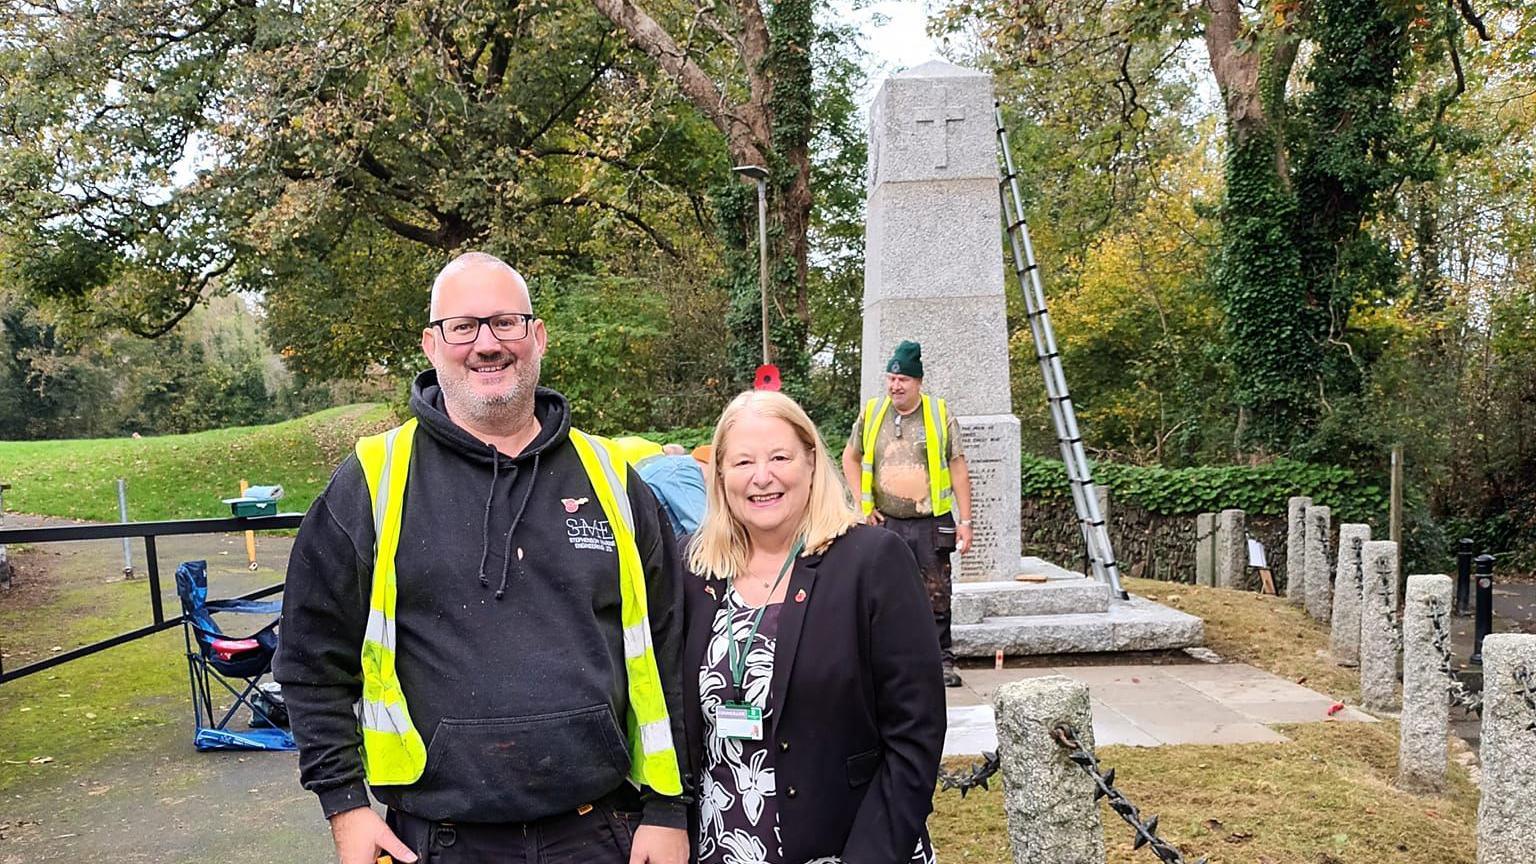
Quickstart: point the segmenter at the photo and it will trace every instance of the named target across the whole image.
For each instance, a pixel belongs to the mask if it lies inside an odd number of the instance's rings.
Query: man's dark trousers
[[[951,628],[952,576],[951,558],[949,552],[939,552],[934,541],[939,527],[948,528],[952,538],[955,524],[951,513],[935,517],[931,516],[906,519],[886,517],[883,524],[906,542],[916,558],[929,595],[945,667],[952,667],[954,663]]]
[[[629,804],[616,804],[613,795],[583,811],[557,815],[529,823],[506,823],[498,824],[433,822],[391,809],[386,820],[401,841],[418,854],[421,864],[628,864],[634,832],[639,825],[640,813],[621,809]]]

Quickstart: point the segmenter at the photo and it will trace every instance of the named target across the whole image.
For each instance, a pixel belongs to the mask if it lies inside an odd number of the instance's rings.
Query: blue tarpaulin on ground
[[[203,728],[197,731],[194,741],[195,748],[200,751],[221,750],[296,750],[296,744],[288,730],[275,728],[253,728],[244,730]]]

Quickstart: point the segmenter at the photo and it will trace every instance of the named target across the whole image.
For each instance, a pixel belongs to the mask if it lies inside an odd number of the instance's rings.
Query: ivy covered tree
[[[1436,147],[1457,137],[1441,123],[1445,105],[1461,91],[1433,88],[1438,62],[1454,62],[1459,76],[1463,22],[1480,32],[1484,27],[1467,4],[1380,3],[1373,0],[1316,0],[1269,4],[1259,16],[1245,15],[1238,2],[1212,2],[1203,37],[1225,103],[1228,129],[1227,200],[1222,211],[1222,252],[1215,271],[1217,289],[1224,305],[1238,404],[1252,415],[1248,441],[1282,449],[1305,443],[1330,394],[1358,394],[1363,370],[1353,359],[1345,337],[1350,315],[1359,301],[1394,292],[1399,276],[1392,253],[1367,228],[1390,194],[1406,181],[1430,179],[1437,170]],[[1302,42],[1312,47],[1298,96],[1287,91]]]
[[[977,22],[989,55],[1003,65],[1052,66],[1072,73],[1120,106],[1120,116],[1091,129],[1137,143],[1155,115],[1146,102],[1188,63],[1182,46],[1201,45],[1220,95],[1225,128],[1225,199],[1219,209],[1220,241],[1210,281],[1224,313],[1225,347],[1239,419],[1236,439],[1244,449],[1303,451],[1329,401],[1358,392],[1363,375],[1346,337],[1355,304],[1394,292],[1398,265],[1371,225],[1401,184],[1435,176],[1445,155],[1466,141],[1446,119],[1446,107],[1462,92],[1467,41],[1486,37],[1486,28],[1470,3],[1357,0],[1222,0],[1095,3],[1088,9],[1058,0],[1026,0],[1022,3],[962,0],[949,6],[948,23],[956,31]],[[1099,170],[1112,177],[1124,160],[1118,147]]]

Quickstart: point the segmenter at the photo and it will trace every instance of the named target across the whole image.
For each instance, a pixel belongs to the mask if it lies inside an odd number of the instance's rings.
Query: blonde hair
[[[798,533],[805,540],[804,554],[819,554],[860,520],[815,426],[802,408],[792,399],[775,391],[746,391],[734,398],[723,411],[714,431],[711,448],[716,456],[707,475],[707,504],[705,516],[689,547],[689,564],[693,571],[708,577],[730,579],[745,572],[750,554],[750,541],[745,527],[729,509],[721,476],[721,458],[725,439],[741,416],[750,411],[760,416],[782,420],[790,425],[806,448],[812,464],[808,502]]]

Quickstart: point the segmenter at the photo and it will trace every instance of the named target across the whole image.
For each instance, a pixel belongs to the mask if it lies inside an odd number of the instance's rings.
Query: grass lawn
[[[102,763],[161,748],[166,738],[190,735],[191,709],[182,631],[177,627],[0,686],[0,795],[59,772],[86,777]],[[34,546],[16,556],[16,587],[0,596],[0,647],[8,670],[23,666],[61,650],[66,650],[141,626],[150,621],[146,580],[124,581],[118,574],[118,549],[111,541],[75,545],[74,550],[59,555],[44,546]],[[267,568],[251,574],[242,555],[210,559],[210,583],[229,594],[278,581],[282,575]],[[221,622],[233,631],[252,625],[240,616]],[[167,600],[166,615],[179,614],[174,598]],[[229,700],[216,692],[216,702]],[[164,584],[173,584],[169,570]]]
[[[1401,864],[1470,864],[1474,862],[1477,793],[1463,770],[1453,769],[1450,791],[1446,796],[1415,796],[1392,788],[1396,773],[1397,725],[1385,722],[1380,724],[1319,723],[1280,727],[1290,743],[1225,746],[1105,747],[1098,752],[1104,765],[1117,769],[1117,785],[1145,814],[1160,816],[1159,835],[1181,849],[1190,863],[1203,855],[1212,864],[1335,864],[1390,861]],[[931,828],[943,861],[1001,862],[1010,860],[999,786],[990,791],[976,790],[963,800],[955,791],[938,793]],[[1146,864],[1157,860],[1148,852],[1131,850],[1131,830],[1104,805],[1099,807],[1111,864]]]
[[[0,442],[0,480],[12,484],[4,499],[8,509],[18,512],[108,522],[118,521],[115,479],[126,479],[130,518],[136,521],[225,516],[229,510],[219,499],[236,496],[241,478],[258,485],[281,484],[285,489],[282,511],[303,512],[328,481],[332,471],[358,437],[388,428],[394,421],[388,407],[375,403],[332,408],[312,415],[267,426],[220,429],[200,433],[159,437],[19,442]]]
[[[1117,769],[1117,784],[1145,814],[1160,816],[1159,835],[1181,848],[1191,862],[1204,855],[1211,864],[1347,864],[1390,861],[1399,864],[1470,864],[1474,863],[1477,792],[1464,769],[1452,762],[1449,791],[1444,796],[1418,796],[1396,790],[1398,724],[1389,721],[1376,724],[1318,723],[1279,727],[1289,743],[1228,746],[1103,747],[1098,751],[1103,765]],[[1328,632],[1282,598],[1144,580],[1125,580],[1128,590],[1205,618],[1207,645],[1227,659],[1245,662],[1349,702],[1359,698],[1356,672],[1334,666],[1325,655]],[[943,861],[998,862],[1010,860],[1000,784],[994,781],[992,790],[975,790],[964,800],[954,791],[937,793],[930,827]],[[1111,864],[1144,864],[1157,860],[1148,852],[1131,850],[1131,830],[1105,806],[1099,807]]]

